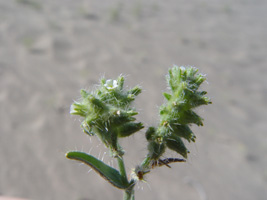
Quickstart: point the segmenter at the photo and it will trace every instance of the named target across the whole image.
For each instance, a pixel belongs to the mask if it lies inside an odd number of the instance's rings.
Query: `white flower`
[[[184,66],[182,66],[179,68],[183,71],[185,71],[186,70]]]
[[[117,80],[114,80],[108,79],[104,85],[108,90],[111,90],[117,88],[118,86]]]

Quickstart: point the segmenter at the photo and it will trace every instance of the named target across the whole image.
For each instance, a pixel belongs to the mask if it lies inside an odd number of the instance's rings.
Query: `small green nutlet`
[[[153,137],[154,135],[155,137],[156,132],[156,128],[154,127],[149,127],[146,132],[145,135],[146,135],[146,139],[149,141],[152,141]]]

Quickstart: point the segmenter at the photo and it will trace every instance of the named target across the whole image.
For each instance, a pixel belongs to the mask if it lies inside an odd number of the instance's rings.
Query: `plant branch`
[[[134,192],[134,188],[135,184],[131,185],[128,189],[127,188],[124,192],[123,200],[135,200]]]
[[[118,165],[120,173],[123,179],[123,182],[128,183],[127,175],[126,172],[124,162],[122,157],[118,156],[116,157],[117,159]]]

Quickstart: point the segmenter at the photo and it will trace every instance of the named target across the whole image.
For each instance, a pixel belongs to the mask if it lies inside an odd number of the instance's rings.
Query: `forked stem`
[[[129,183],[129,181],[128,181],[126,172],[124,162],[122,157],[118,156],[117,155],[117,160],[120,173],[123,179],[123,181]],[[130,188],[125,189],[123,199],[126,200],[132,200],[136,199],[134,197],[134,184],[129,187]]]
[[[124,162],[122,157],[118,156],[117,155],[117,159],[119,170],[124,182],[127,183],[128,183],[127,175],[126,172]]]

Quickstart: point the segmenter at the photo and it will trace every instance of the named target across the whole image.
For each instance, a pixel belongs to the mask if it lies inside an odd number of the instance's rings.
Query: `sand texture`
[[[133,87],[138,84],[142,86],[143,92],[136,100],[135,106],[140,113],[138,119],[144,122],[145,126],[157,125],[158,115],[158,108],[163,102],[162,92],[166,90],[165,74],[173,64],[198,67],[200,72],[207,75],[208,81],[202,85],[213,101],[213,105],[201,107],[196,111],[205,119],[203,127],[192,127],[197,137],[196,143],[187,145],[191,152],[186,163],[172,164],[172,168],[162,167],[154,170],[147,176],[147,183],[140,182],[136,191],[136,200],[253,200],[266,200],[267,196],[267,46],[267,1],[261,0],[210,1],[206,0],[154,0],[134,0],[130,1],[120,0],[0,0],[0,195],[18,197],[33,200],[99,200],[104,199],[115,200],[122,199],[122,191],[116,189],[84,165],[65,159],[64,154],[69,150],[84,150],[116,167],[115,161],[110,158],[107,151],[96,138],[91,138],[83,133],[80,127],[80,118],[69,114],[69,108],[72,102],[80,96],[79,92],[80,88],[93,89],[102,77],[115,78],[121,74],[126,75],[126,86]],[[122,145],[126,151],[125,160],[128,172],[143,159],[146,152],[145,129],[131,137],[123,140]],[[169,152],[167,156],[178,158],[177,154]]]

